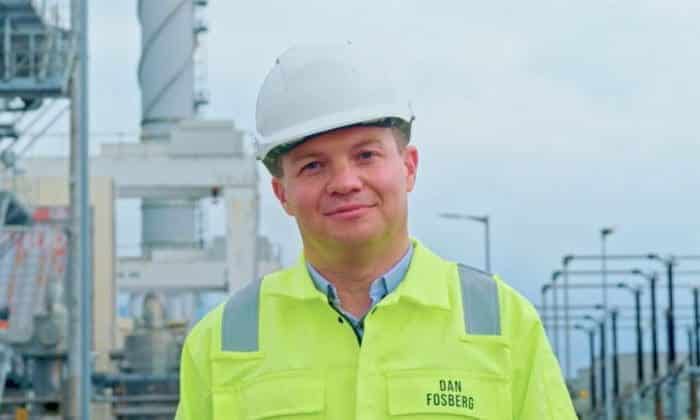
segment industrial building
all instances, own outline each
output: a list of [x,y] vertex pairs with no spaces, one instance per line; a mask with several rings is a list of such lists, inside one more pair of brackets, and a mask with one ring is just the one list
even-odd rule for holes
[[[208,3],[201,0],[138,1],[138,14],[142,32],[142,51],[138,69],[142,108],[140,142],[103,144],[99,155],[91,157],[88,195],[91,223],[88,228],[90,241],[91,321],[92,419],[171,419],[177,403],[179,351],[185,332],[212,303],[211,295],[221,300],[256,278],[279,267],[279,255],[274,244],[258,233],[258,176],[254,157],[246,149],[247,135],[231,121],[202,119],[198,111],[207,104],[207,92],[201,85],[202,55],[198,48],[207,28],[200,17]],[[70,205],[71,161],[63,157],[23,158],[13,145],[23,134],[23,119],[42,111],[50,100],[79,101],[70,89],[71,72],[80,58],[70,1],[2,0],[0,6],[2,44],[0,64],[0,148],[3,173],[0,178],[0,418],[58,418],[77,411],[75,398],[64,384],[72,335],[65,296],[71,277]],[[121,198],[140,201],[142,226],[139,252],[120,258],[116,248],[116,204]],[[205,241],[202,235],[202,208],[212,201],[223,203],[226,215],[226,235]],[[125,302],[126,311],[119,313],[117,302]]]

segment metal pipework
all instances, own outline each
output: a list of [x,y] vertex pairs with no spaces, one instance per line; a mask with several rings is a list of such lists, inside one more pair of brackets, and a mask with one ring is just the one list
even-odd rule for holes
[[[571,260],[567,259],[564,262],[564,270],[556,270],[552,272],[551,282],[542,286],[541,294],[542,292],[543,313],[546,313],[547,306],[546,295],[547,290],[551,287],[558,287],[556,282],[558,278],[563,276],[564,280],[564,292],[565,300],[564,307],[565,323],[569,325],[568,284],[569,275],[584,276],[596,276],[601,274],[601,270],[567,270],[566,268]],[[571,377],[570,354],[570,345],[569,330],[565,331],[566,341],[565,355],[566,373],[566,377]],[[629,269],[627,270],[607,270],[608,274],[621,275],[637,275],[646,276],[639,269]],[[559,340],[559,332],[554,330],[554,349],[556,354],[560,355]],[[557,298],[558,294],[555,289],[554,294],[554,311],[555,321],[558,320],[558,309]],[[590,288],[603,288],[600,284],[590,286]],[[600,309],[605,310],[605,305],[600,305]],[[606,284],[604,288],[611,287]]]
[[631,260],[638,260],[655,261],[663,264],[667,271],[669,307],[667,329],[668,327],[668,342],[669,346],[668,357],[668,363],[670,368],[675,362],[676,355],[675,348],[674,308],[673,289],[674,272],[675,258],[672,256],[664,258],[655,253],[650,253],[646,254],[630,254],[596,255],[579,255],[569,254],[564,256],[562,260],[565,269],[572,260],[589,260],[599,261],[603,259],[610,260],[626,261]]

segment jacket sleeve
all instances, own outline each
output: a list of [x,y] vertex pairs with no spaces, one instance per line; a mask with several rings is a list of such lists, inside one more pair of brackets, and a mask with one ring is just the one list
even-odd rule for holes
[[180,369],[180,396],[175,420],[213,420],[212,400],[208,345],[206,338],[194,331],[188,337],[182,350]]
[[513,418],[524,420],[573,420],[577,419],[568,389],[562,376],[558,362],[553,353],[537,313],[530,303],[520,296],[516,294],[509,299],[510,313],[508,317],[512,339],[511,346],[513,367],[514,367],[512,388],[513,396]]

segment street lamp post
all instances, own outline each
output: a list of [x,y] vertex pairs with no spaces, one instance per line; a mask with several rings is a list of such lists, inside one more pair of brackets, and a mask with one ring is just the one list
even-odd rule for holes
[[595,332],[595,327],[587,328],[579,324],[575,324],[574,327],[575,328],[586,332],[588,337],[589,343],[589,353],[590,361],[589,376],[591,403],[591,412],[595,411],[597,407],[596,375],[595,370],[595,344],[594,340]]
[[[639,386],[642,387],[644,374],[643,367],[643,334],[641,322],[641,288],[629,285],[623,282],[607,284],[607,287],[613,288],[626,289],[632,292],[635,302],[634,308],[635,312],[635,327],[637,347],[636,351],[637,365],[637,377]],[[612,324],[612,358],[613,356],[612,371],[613,397],[617,400],[619,397],[619,376],[617,329],[617,321],[619,318],[619,309],[615,309],[610,312]],[[596,283],[579,283],[568,285],[568,288],[585,289],[596,289],[600,288],[600,284]],[[567,287],[567,285],[558,285],[553,283],[551,284],[545,284],[542,288],[559,287]],[[636,273],[637,270],[617,270],[627,273]],[[567,354],[565,358],[569,359],[571,355]],[[601,347],[604,348],[605,344],[601,342]],[[543,317],[543,321],[549,318]],[[563,328],[567,328],[566,323]],[[591,317],[583,317],[588,319]],[[557,321],[554,319],[555,325]]]
[[641,325],[641,288],[638,287],[633,290],[635,301],[635,305],[636,321],[635,319],[637,334],[637,374],[638,384],[640,388],[643,386],[645,373],[644,370],[644,361],[643,338],[643,333]]
[[[700,330],[700,295],[699,297],[700,292],[697,286],[692,289],[693,295],[694,319],[691,339],[694,338],[694,347],[692,341],[689,346],[689,353],[694,353],[694,364],[696,367],[700,366],[700,340],[699,336]],[[691,374],[690,379],[690,395],[691,407],[690,412],[691,418],[697,418],[698,412],[697,385],[697,379],[695,375]]]
[[587,330],[589,341],[590,365],[590,383],[591,393],[592,409],[595,410],[597,402],[596,399],[596,387],[595,364],[595,346],[594,337],[595,331],[594,327]]
[[[603,297],[603,310],[607,313],[608,309],[607,296],[607,262],[606,241],[607,237],[613,233],[614,229],[610,227],[605,227],[600,230],[601,240],[601,252],[602,258],[601,263],[602,275]],[[606,399],[605,411],[606,415],[606,419],[610,420],[612,409],[611,405],[612,399]],[[607,329],[605,326],[606,318],[603,318],[603,334],[606,334]],[[603,365],[607,365],[609,360],[603,359],[602,361]],[[604,392],[608,393],[608,389],[604,389]]]
[[612,382],[613,392],[613,396],[616,401],[619,397],[619,375],[618,352],[617,322],[618,317],[618,313],[616,309],[611,310],[612,344],[612,360],[613,358],[612,368],[613,384]]
[[635,302],[635,326],[636,332],[637,374],[638,386],[642,388],[644,381],[643,343],[643,338],[641,322],[641,294],[642,290],[641,287],[634,287],[624,283],[618,283],[617,286],[628,290],[633,294]]
[[483,224],[485,229],[484,245],[485,265],[485,270],[489,273],[491,273],[491,261],[490,230],[490,215],[478,216],[460,213],[447,212],[445,213],[440,213],[438,217],[455,220],[469,220],[479,222]]
[[[669,370],[673,368],[675,361],[675,333],[674,322],[673,281],[675,260],[680,259],[672,257],[664,258],[653,252],[648,254],[629,254],[607,255],[602,256],[598,255],[567,255],[562,258],[565,260],[599,260],[603,259],[608,260],[612,259],[619,260],[639,260],[656,261],[664,265],[666,271],[668,283],[669,305],[669,309],[666,314],[667,316],[667,333],[669,346],[668,351],[668,362]],[[655,387],[655,409],[658,419],[663,411],[659,388]],[[654,366],[654,377],[658,378],[658,364],[657,360],[658,354],[657,352],[653,360]],[[656,350],[656,326],[655,324],[652,338],[653,342],[653,349]],[[654,275],[654,280],[652,288],[652,299],[655,299],[655,282],[656,278]],[[694,256],[684,256],[684,259],[694,259]],[[653,316],[655,319],[656,315],[654,310]]]
[[[565,325],[570,325],[569,314],[570,308],[568,304],[569,283],[568,281],[569,275],[599,275],[603,272],[600,270],[568,270],[568,266],[573,257],[567,256],[562,260],[563,270],[555,270],[552,274],[550,284],[545,284],[542,288],[542,295],[543,311],[547,311],[546,293],[549,288],[554,286],[559,276],[564,278],[563,291],[565,300],[563,307],[564,309]],[[568,330],[564,331],[565,337],[565,372],[567,377],[571,377],[570,339]],[[607,274],[620,275],[644,275],[640,270],[634,269],[628,269],[626,270],[607,270]],[[552,332],[555,352],[558,358],[560,354],[559,341],[559,333],[557,329]],[[554,307],[551,309],[554,316],[554,323],[558,322],[557,291],[555,287],[554,294]],[[606,284],[605,289],[612,286]],[[604,309],[604,305],[601,305],[601,309]],[[596,288],[600,288],[599,284]]]
[[605,362],[607,357],[606,352],[606,340],[605,319],[608,313],[604,313],[603,318],[599,324],[600,334],[600,356],[599,358],[601,362],[601,398],[604,412],[606,413],[606,418],[608,417],[607,414],[608,400],[607,373],[606,364]]
[[700,307],[700,301],[699,290],[696,286],[693,290],[694,321],[694,332],[695,344],[694,348],[695,354],[695,365],[700,366]]

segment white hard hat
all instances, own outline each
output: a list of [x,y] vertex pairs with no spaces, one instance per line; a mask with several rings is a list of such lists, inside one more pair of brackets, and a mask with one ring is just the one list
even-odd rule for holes
[[267,76],[258,94],[256,114],[256,123],[259,136],[256,155],[258,159],[265,160],[269,152],[280,146],[292,145],[310,136],[346,126],[394,118],[410,123],[414,118],[409,102],[400,100],[392,85],[386,78],[385,71],[372,71],[369,57],[361,55],[353,45],[341,44],[332,46],[315,46],[293,47],[282,54],[276,61],[274,66]]

